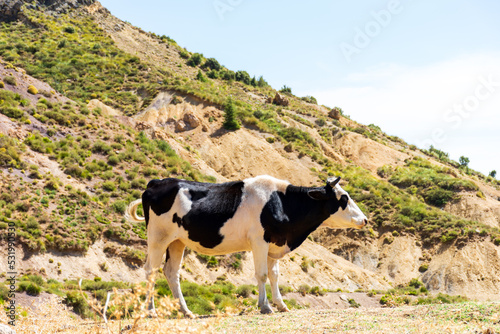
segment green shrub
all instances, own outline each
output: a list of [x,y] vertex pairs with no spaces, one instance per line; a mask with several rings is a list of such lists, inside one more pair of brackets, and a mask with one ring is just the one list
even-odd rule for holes
[[118,155],[114,154],[108,156],[108,162],[109,164],[114,166],[120,163],[120,159]]
[[310,292],[311,288],[310,286],[306,284],[302,284],[302,286],[301,284],[297,290],[297,292],[301,294],[303,296],[304,296],[308,293]]
[[120,214],[124,214],[127,206],[127,204],[125,201],[119,200],[112,204],[113,209],[118,213]]
[[360,308],[358,307],[362,306],[353,299],[349,299],[348,302],[350,305],[350,307],[356,308]]
[[112,151],[112,147],[102,141],[98,141],[93,145],[92,150],[93,152],[98,153],[102,153],[107,154]]
[[419,267],[418,271],[422,273],[427,271],[429,266],[428,264],[423,264]]
[[67,291],[63,303],[73,308],[73,311],[78,314],[84,318],[87,318],[91,316],[90,306],[86,300],[79,291]]
[[207,82],[207,78],[205,77],[201,71],[202,70],[198,70],[198,72],[196,78],[198,80],[202,82]]
[[72,34],[75,33],[75,28],[72,26],[67,26],[64,28],[64,32]]
[[301,100],[302,100],[309,103],[314,104],[318,104],[316,98],[312,96],[304,96],[306,97],[302,97]]
[[310,292],[308,293],[318,296],[323,296],[325,295],[327,291],[326,290],[321,288],[318,286],[313,286],[310,290]]
[[423,287],[423,283],[418,280],[417,278],[412,278],[408,285],[408,286],[413,287],[416,289],[420,288],[422,285]]
[[116,190],[116,186],[115,182],[111,181],[106,181],[102,183],[102,188],[107,191],[112,191]]
[[26,288],[26,293],[29,295],[34,296],[38,296],[41,292],[42,288],[41,287],[34,283],[30,283]]
[[28,88],[28,93],[33,94],[31,95],[35,95],[38,94],[38,90],[35,86],[31,85]]
[[280,92],[290,94],[292,94],[292,89],[289,87],[285,85],[280,89]]
[[240,286],[236,289],[236,295],[240,297],[247,298],[254,292],[256,288],[254,286],[245,284]]
[[446,233],[447,234],[442,235],[441,240],[441,242],[446,243],[454,240],[459,236],[460,232],[455,230],[451,230]]
[[443,206],[450,201],[455,198],[455,194],[453,191],[447,190],[433,186],[433,187],[427,189],[423,191],[423,196],[426,202],[427,203],[438,207],[442,207]]
[[201,64],[203,60],[203,55],[198,53],[194,53],[188,60],[186,64],[190,66],[195,67]]
[[8,76],[4,78],[5,83],[6,83],[13,86],[17,86],[17,82],[15,77],[11,76]]
[[24,114],[25,113],[21,110],[15,107],[14,107],[2,106],[4,107],[0,107],[0,112],[8,117],[14,118],[17,119],[21,118]]
[[219,63],[215,58],[208,58],[205,62],[203,66],[203,68],[207,68],[214,71],[218,71],[222,69],[222,67]]
[[236,109],[233,101],[230,97],[226,102],[224,109],[224,120],[223,127],[229,130],[238,130],[241,126],[237,120],[236,117]]

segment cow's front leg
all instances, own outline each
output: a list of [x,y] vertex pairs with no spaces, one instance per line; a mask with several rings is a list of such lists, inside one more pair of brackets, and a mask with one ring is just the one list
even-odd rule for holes
[[273,313],[268,301],[266,293],[265,285],[267,280],[267,257],[269,246],[263,239],[261,242],[256,243],[252,245],[252,250],[254,258],[255,272],[255,276],[257,280],[259,292],[258,306],[263,314]]
[[287,312],[289,311],[287,307],[282,298],[281,294],[279,290],[278,280],[279,272],[279,264],[278,260],[268,257],[267,260],[268,272],[269,278],[272,294],[272,298],[273,302],[277,307],[280,312]]
[[180,311],[184,314],[185,317],[194,318],[193,314],[188,308],[183,296],[180,285],[179,278],[179,269],[180,271],[185,245],[181,241],[177,240],[172,242],[167,249],[167,254],[165,264],[163,270],[174,298],[179,300],[180,307]]

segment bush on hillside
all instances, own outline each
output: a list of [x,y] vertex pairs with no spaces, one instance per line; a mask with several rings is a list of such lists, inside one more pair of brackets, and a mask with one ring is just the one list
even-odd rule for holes
[[17,82],[15,78],[16,77],[10,76],[8,76],[4,78],[5,83],[6,83],[13,86],[17,86]]
[[31,85],[28,87],[28,91],[27,89],[28,93],[29,93],[33,95],[34,95],[38,94],[38,90],[35,86]]
[[222,67],[218,61],[214,58],[208,58],[205,62],[203,66],[203,68],[206,68],[211,70],[218,71],[222,69]]
[[226,102],[224,110],[225,114],[224,115],[225,119],[223,124],[224,128],[228,129],[229,130],[238,130],[241,126],[236,118],[236,109],[233,101],[230,97]]
[[198,53],[194,53],[188,60],[186,64],[193,67],[199,66],[202,63],[203,59],[203,55]]

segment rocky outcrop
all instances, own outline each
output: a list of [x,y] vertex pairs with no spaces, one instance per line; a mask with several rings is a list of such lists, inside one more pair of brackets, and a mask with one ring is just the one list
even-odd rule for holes
[[329,112],[328,116],[336,120],[340,120],[341,112],[339,108],[335,107]]
[[187,125],[183,120],[180,120],[175,123],[175,131],[178,132],[183,132],[188,130],[188,126]]
[[187,112],[184,114],[183,121],[187,124],[188,124],[191,129],[197,128],[200,124],[200,122],[198,118],[191,112]]
[[277,92],[273,100],[271,97],[268,98],[266,102],[269,103],[271,103],[282,106],[287,106],[289,105],[289,101],[286,97],[282,95]]

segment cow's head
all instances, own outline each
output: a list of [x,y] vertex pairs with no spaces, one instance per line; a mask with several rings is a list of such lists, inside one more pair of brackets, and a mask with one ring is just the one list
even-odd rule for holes
[[361,228],[367,224],[367,218],[352,199],[350,197],[348,193],[339,186],[340,177],[336,178],[330,178],[328,179],[325,187],[309,190],[308,195],[312,198],[319,201],[327,201],[326,206],[330,213],[330,217],[323,222],[323,226],[334,228]]

